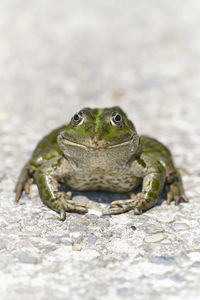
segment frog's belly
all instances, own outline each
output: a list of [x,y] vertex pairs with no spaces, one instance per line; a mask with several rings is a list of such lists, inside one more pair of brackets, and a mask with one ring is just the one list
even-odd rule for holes
[[98,190],[116,192],[127,192],[131,191],[141,184],[142,183],[142,179],[136,177],[129,174],[121,174],[121,176],[114,174],[74,174],[67,178],[66,179],[66,184],[71,188],[75,190],[83,191],[90,190]]

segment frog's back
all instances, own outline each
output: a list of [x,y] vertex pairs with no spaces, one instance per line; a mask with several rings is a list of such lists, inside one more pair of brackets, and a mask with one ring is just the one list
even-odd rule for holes
[[172,166],[173,166],[172,157],[170,152],[168,148],[162,144],[162,143],[155,139],[147,136],[141,136],[140,139],[142,146],[142,150],[143,154],[147,155],[154,159],[158,161],[166,168]]
[[54,130],[43,138],[38,144],[35,149],[31,158],[30,163],[33,166],[37,168],[38,167],[44,162],[56,156],[60,153],[60,149],[57,142],[57,137],[61,130],[62,131],[64,128],[64,126],[62,126]]

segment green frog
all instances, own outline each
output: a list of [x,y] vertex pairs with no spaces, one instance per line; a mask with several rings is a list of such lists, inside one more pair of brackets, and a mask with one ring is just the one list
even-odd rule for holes
[[[170,151],[161,143],[155,139],[147,136],[139,136],[133,124],[121,108],[116,106],[108,108],[83,108],[73,116],[69,124],[63,126],[56,129],[42,139],[36,147],[31,157],[22,170],[15,188],[16,196],[16,201],[18,202],[23,192],[29,195],[31,183],[36,183],[42,201],[51,209],[59,213],[61,221],[66,219],[66,212],[71,211],[82,213],[86,213],[89,207],[85,204],[78,204],[73,201],[72,196],[72,190],[82,191],[97,190],[122,193],[128,193],[129,199],[113,201],[108,208],[103,211],[103,214],[117,214],[133,210],[134,214],[140,214],[154,206],[157,202],[162,191],[167,187],[167,202],[169,205],[172,200],[177,206],[181,200],[188,202],[178,170],[175,168]],[[67,188],[65,192],[60,189],[61,184],[66,184]],[[132,192],[141,185],[141,190],[137,193]]]

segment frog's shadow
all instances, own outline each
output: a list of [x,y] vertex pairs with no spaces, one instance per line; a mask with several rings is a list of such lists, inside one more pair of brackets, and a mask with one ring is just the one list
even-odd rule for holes
[[[72,197],[81,196],[88,198],[88,199],[97,203],[101,203],[109,205],[112,201],[123,200],[130,199],[128,193],[120,193],[101,191],[100,190],[94,191],[80,191],[72,190]],[[164,200],[165,202],[166,197],[166,193],[164,191],[159,198],[157,204],[155,205],[159,206],[161,205]],[[62,185],[60,189],[60,190],[65,192],[69,191],[69,190],[66,185]],[[133,192],[135,194],[141,192],[141,187],[137,187]]]

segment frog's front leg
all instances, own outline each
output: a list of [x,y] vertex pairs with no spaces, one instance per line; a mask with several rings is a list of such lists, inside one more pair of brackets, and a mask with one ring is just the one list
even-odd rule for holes
[[147,165],[144,162],[143,166],[139,166],[134,162],[135,170],[137,169],[137,174],[144,175],[142,186],[142,192],[138,193],[139,194],[130,193],[131,199],[126,200],[114,201],[110,204],[110,208],[108,210],[105,214],[117,214],[129,211],[129,210],[133,210],[135,214],[140,214],[144,211],[148,210],[156,204],[161,193],[162,192],[165,180],[165,170],[158,161],[152,168],[151,164]]
[[72,193],[67,191],[67,193],[59,191],[60,181],[65,175],[66,177],[69,170],[69,164],[67,160],[63,157],[57,157],[48,161],[41,166],[36,172],[34,176],[36,183],[38,187],[39,193],[43,203],[53,210],[60,213],[60,220],[65,220],[66,216],[66,211],[73,211],[81,213],[84,213],[88,211],[87,207],[83,205],[78,205],[74,203],[71,199]]

